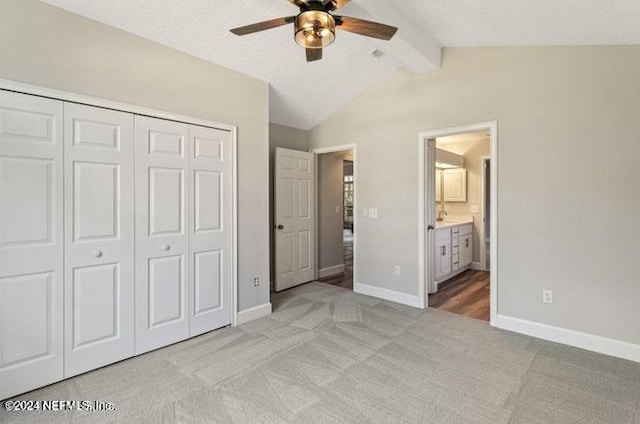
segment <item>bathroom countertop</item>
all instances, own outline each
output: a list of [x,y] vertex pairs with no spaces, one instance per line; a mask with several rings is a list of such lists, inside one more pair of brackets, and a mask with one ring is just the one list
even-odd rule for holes
[[440,221],[436,221],[436,229],[440,229],[449,228],[461,225],[469,224],[473,224],[473,219],[464,219],[466,220],[447,221],[449,220]]

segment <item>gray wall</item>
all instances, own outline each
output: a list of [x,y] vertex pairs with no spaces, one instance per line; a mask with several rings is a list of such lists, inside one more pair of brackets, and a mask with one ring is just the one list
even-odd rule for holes
[[[419,77],[402,69],[348,104],[345,108],[312,130],[312,148],[349,143],[358,144],[358,213],[365,207],[378,207],[379,220],[359,218],[356,245],[359,282],[418,296],[417,224],[418,220],[418,132],[494,120],[499,122],[498,195],[498,261],[499,293],[498,310],[500,314],[638,344],[640,340],[640,282],[636,268],[640,252],[640,197],[638,193],[640,145],[640,46],[599,47],[456,48],[444,50],[443,69]],[[542,304],[542,289],[554,290],[554,304]],[[402,276],[393,277],[393,264],[402,265]]]
[[[239,257],[239,309],[243,310],[269,302],[268,221],[268,85],[262,82],[127,33],[34,0],[0,0],[0,78],[13,80],[76,93],[237,125],[238,129]],[[253,277],[259,277],[264,284],[256,288],[253,284]]]
[[270,279],[273,284],[275,280],[275,241],[273,227],[274,229],[274,209],[275,205],[274,198],[274,174],[273,174],[275,159],[275,151],[277,147],[285,148],[293,150],[305,151],[309,151],[310,141],[310,132],[276,124],[271,123],[269,126],[269,202],[270,206],[269,211],[269,225],[270,231],[269,235],[270,243]]
[[[351,151],[322,154],[318,156],[318,233],[318,262],[317,267],[319,270],[344,265],[343,224],[343,177],[344,159],[353,155]],[[336,214],[336,207],[340,209]]]

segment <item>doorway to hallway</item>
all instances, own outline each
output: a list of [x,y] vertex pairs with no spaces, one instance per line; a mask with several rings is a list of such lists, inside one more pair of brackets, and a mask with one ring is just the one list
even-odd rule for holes
[[356,221],[355,206],[356,187],[355,182],[355,150],[354,146],[349,145],[315,151],[316,177],[316,198],[317,260],[317,277],[318,281],[352,290],[354,283],[354,261]]

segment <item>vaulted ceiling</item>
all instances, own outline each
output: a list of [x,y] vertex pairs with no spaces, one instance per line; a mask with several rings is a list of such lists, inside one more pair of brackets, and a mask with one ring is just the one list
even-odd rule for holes
[[[440,67],[440,46],[581,45],[640,44],[640,0],[446,0],[354,0],[341,10],[340,14],[370,19],[397,26],[401,29],[391,42],[379,41],[340,31],[334,44],[326,48],[323,61],[306,63],[303,49],[293,42],[292,25],[242,37],[233,36],[228,29],[266,19],[297,14],[297,9],[285,0],[42,0],[48,3],[268,82],[270,86],[270,120],[275,123],[303,129],[310,129],[340,109],[356,96],[403,65],[416,73],[428,72]],[[382,52],[381,56],[371,54],[376,49]]]

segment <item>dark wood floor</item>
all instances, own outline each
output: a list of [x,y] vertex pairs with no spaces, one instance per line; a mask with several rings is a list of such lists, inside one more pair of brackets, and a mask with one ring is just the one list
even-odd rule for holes
[[468,270],[447,281],[440,284],[438,292],[429,295],[429,307],[456,313],[478,319],[489,321],[490,313],[490,276],[489,272],[473,270]]
[[318,281],[325,283],[353,290],[353,241],[352,237],[346,237],[344,241],[344,259],[345,269],[343,273],[321,279]]

